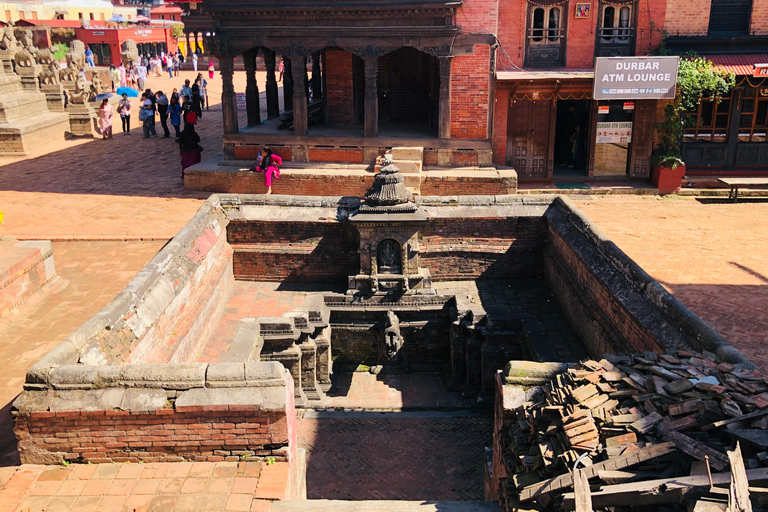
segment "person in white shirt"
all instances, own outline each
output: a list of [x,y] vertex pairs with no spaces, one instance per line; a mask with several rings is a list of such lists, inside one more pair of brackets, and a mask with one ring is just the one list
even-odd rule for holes
[[186,97],[190,102],[192,98],[192,91],[190,85],[190,80],[186,79],[184,84],[181,88],[180,92],[180,96],[183,98]]
[[144,89],[147,77],[147,68],[141,63],[136,67],[137,75],[137,82],[138,90],[142,90]]
[[192,58],[192,62],[194,71],[197,72],[198,62],[198,57],[196,53],[194,52],[193,51]]

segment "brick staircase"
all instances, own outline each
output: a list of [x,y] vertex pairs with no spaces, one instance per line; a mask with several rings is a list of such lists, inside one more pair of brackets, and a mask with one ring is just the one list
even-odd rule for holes
[[69,125],[68,115],[64,113],[54,113],[49,111],[45,94],[38,91],[23,90],[20,76],[0,70],[0,156],[18,156],[26,155],[37,146],[44,145],[54,139],[63,140]]
[[318,500],[305,500],[301,501],[276,501],[272,503],[271,512],[502,512],[498,502],[482,501],[392,501],[385,500],[365,501]]

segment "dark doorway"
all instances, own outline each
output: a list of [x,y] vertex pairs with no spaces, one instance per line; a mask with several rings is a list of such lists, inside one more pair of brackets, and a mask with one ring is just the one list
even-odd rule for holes
[[590,100],[558,100],[557,107],[555,134],[554,163],[553,176],[557,178],[570,177],[582,177],[587,174],[589,154]]

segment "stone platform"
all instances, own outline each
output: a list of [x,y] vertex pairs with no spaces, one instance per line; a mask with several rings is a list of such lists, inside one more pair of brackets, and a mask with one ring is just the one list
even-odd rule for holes
[[26,303],[34,299],[41,290],[57,278],[53,258],[53,249],[50,241],[30,241],[0,240],[0,320],[6,318]]
[[[364,164],[324,163],[305,163],[284,161],[278,180],[273,180],[273,188],[277,194],[322,196],[322,195],[363,197],[372,184],[375,173],[371,167]],[[419,188],[413,191],[420,195],[486,195],[515,194],[517,189],[517,175],[514,170],[489,167],[424,167]],[[255,165],[255,160],[225,160],[220,156],[215,156],[185,170],[184,185],[187,190],[225,193],[262,194],[266,192],[263,173],[249,172],[249,168]]]

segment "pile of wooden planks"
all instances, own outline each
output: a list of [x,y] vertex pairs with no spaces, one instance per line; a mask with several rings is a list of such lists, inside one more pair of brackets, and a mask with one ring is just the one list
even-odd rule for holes
[[[697,463],[706,465],[710,473],[727,472],[730,462],[725,452],[740,440],[747,470],[757,470],[768,466],[768,380],[758,371],[739,368],[717,360],[714,354],[681,350],[674,354],[647,353],[628,356],[605,355],[601,361],[587,360],[557,375],[528,402],[516,410],[516,420],[502,436],[503,463],[508,476],[501,490],[502,501],[507,509],[563,507],[563,493],[573,493],[573,469],[580,466],[593,487],[657,479],[689,477]],[[641,498],[631,505],[643,505]]]

